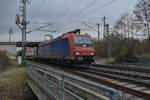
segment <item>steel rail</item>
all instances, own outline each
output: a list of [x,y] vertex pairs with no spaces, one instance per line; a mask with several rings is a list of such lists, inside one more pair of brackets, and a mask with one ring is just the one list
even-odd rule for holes
[[93,68],[89,68],[89,70],[100,71],[101,72],[110,73],[116,75],[126,76],[130,76],[130,77],[139,79],[144,81],[145,80],[150,80],[150,75],[146,75],[148,74],[137,72],[139,73],[132,71],[124,71],[120,70],[116,69],[118,70],[114,69],[103,68],[91,67]]
[[125,70],[130,71],[139,72],[148,73],[149,75],[150,71],[150,68],[143,68],[137,67],[123,66],[109,65],[104,65],[96,64],[92,64],[92,66],[102,68],[107,68],[112,69]]
[[109,78],[118,80],[126,82],[126,81],[130,83],[134,83],[134,84],[146,87],[150,88],[150,83],[148,82],[143,82],[143,81],[132,78],[120,76],[110,74],[102,72],[93,71],[87,70],[80,70],[83,72],[91,73],[96,75],[103,76]]
[[103,77],[103,79],[101,76],[94,74],[86,72],[76,71],[78,70],[74,71],[76,70],[71,71],[73,70],[66,70],[65,68],[65,71],[75,74],[79,76],[81,76],[85,78],[90,79],[94,81],[99,82],[106,85],[114,88],[125,92],[129,93],[138,97],[144,98],[145,99],[149,99],[150,98],[150,94],[147,93],[142,91],[138,91],[138,90],[123,86],[124,85],[120,85],[112,82],[110,80]]

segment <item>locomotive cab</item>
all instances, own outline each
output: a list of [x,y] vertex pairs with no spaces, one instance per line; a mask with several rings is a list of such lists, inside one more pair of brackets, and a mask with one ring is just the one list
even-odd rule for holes
[[84,63],[90,63],[94,62],[94,59],[93,59],[95,55],[95,49],[94,49],[92,41],[90,35],[86,34],[82,35],[84,34],[75,34],[74,37],[74,54],[77,61]]

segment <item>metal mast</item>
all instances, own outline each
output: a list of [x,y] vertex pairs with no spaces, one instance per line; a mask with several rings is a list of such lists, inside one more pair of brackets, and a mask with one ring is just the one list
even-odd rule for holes
[[100,26],[99,28],[100,24],[98,23],[97,22],[98,34],[98,42],[100,39]]
[[[26,54],[26,24],[27,26],[26,21],[26,3],[29,1],[25,0],[21,0],[20,4],[21,3],[20,9],[21,13],[21,15],[17,14],[16,17],[16,23],[21,30],[22,32],[22,64],[25,64]],[[20,18],[21,16],[22,20],[20,22]]]
[[23,4],[22,9],[22,58],[23,64],[26,58],[26,0],[22,0],[22,6]]
[[104,15],[103,20],[103,35],[105,38],[106,34],[106,17]]

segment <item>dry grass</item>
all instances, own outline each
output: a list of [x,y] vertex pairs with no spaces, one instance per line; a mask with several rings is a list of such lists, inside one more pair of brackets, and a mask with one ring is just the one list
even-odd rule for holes
[[0,100],[35,100],[35,98],[33,94],[29,89],[27,86],[25,79],[26,79],[25,76],[26,78],[25,71],[25,67],[14,67],[16,68],[12,68],[4,72],[0,73]]

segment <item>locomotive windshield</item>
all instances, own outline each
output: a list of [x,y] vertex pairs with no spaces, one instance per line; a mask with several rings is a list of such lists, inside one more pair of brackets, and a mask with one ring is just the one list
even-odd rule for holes
[[87,47],[91,47],[92,46],[92,42],[90,37],[88,36],[84,36],[76,35],[75,38],[75,43],[77,46],[81,46],[86,45]]

